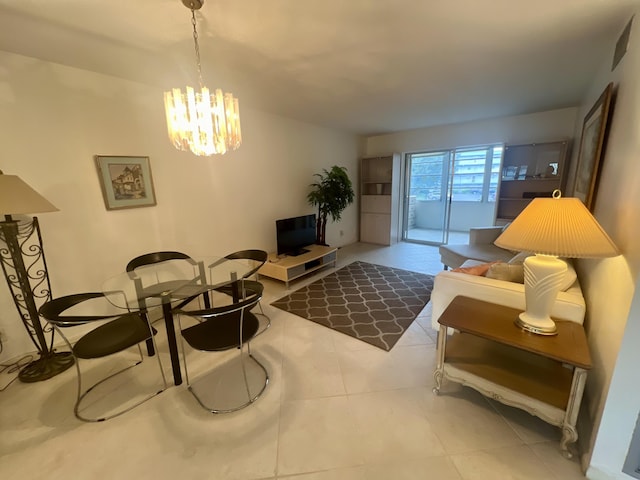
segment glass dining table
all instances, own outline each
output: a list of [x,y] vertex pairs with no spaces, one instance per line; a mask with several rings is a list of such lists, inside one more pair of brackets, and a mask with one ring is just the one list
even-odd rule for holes
[[[131,272],[124,272],[109,278],[102,284],[102,290],[111,304],[117,307],[131,311],[145,311],[157,307],[162,307],[175,386],[182,384],[182,378],[172,310],[175,305],[226,285],[237,285],[237,281],[252,270],[252,265],[247,260],[232,260],[222,257],[194,257],[189,259],[171,260],[139,267]],[[235,291],[233,300],[237,301],[240,292]]]

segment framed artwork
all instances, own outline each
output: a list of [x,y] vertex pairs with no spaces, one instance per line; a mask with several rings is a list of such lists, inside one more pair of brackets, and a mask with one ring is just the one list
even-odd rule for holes
[[582,200],[585,205],[589,210],[593,210],[599,172],[603,155],[608,123],[612,100],[613,83],[609,83],[594,105],[584,118],[580,143],[574,186],[574,196]]
[[106,209],[110,210],[154,206],[156,202],[150,166],[149,157],[121,156],[106,156],[96,155],[95,158]]

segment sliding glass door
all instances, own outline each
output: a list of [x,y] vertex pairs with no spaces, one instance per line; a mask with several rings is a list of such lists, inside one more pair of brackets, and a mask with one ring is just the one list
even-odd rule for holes
[[408,241],[414,241],[423,243],[436,244],[446,243],[448,208],[448,182],[451,151],[428,152],[411,154],[406,155],[406,166],[404,222],[403,238]]
[[403,240],[437,245],[447,243],[467,243],[469,228],[475,226],[493,225],[495,218],[495,204],[503,149],[501,145],[491,145],[478,147],[407,154],[405,160]]

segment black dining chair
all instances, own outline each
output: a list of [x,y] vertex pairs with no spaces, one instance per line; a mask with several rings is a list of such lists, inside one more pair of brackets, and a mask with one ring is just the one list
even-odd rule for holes
[[[125,413],[162,392],[168,387],[160,358],[156,356],[162,379],[163,386],[159,389],[155,389],[145,397],[135,403],[122,406],[114,413],[93,417],[86,416],[82,412],[83,400],[87,399],[87,395],[99,385],[116,376],[142,363],[144,359],[140,346],[141,342],[150,341],[155,345],[154,337],[157,332],[140,312],[112,313],[114,307],[108,302],[106,293],[90,292],[59,297],[46,302],[39,308],[39,314],[58,332],[74,355],[77,372],[77,397],[73,412],[78,419],[89,422],[100,422]],[[82,389],[82,379],[79,359],[96,359],[122,352],[134,346],[138,347],[140,358],[135,364],[127,366],[98,381],[84,391]],[[62,330],[83,325],[90,325],[95,327],[72,343]],[[97,310],[108,312],[100,314],[80,314],[81,311],[93,312]],[[121,394],[120,387],[111,392]],[[64,313],[73,308],[77,313]]]
[[[243,290],[245,295],[244,299],[223,306],[194,311],[177,309],[173,312],[178,315],[178,321],[181,334],[181,347],[188,388],[201,406],[212,413],[227,413],[236,411],[246,407],[256,401],[264,392],[269,381],[269,376],[265,366],[252,355],[250,343],[259,330],[260,320],[250,311],[262,298],[262,289],[254,289],[246,285]],[[189,344],[193,349],[206,352],[220,352],[237,349],[239,357],[220,364],[213,371],[200,376],[197,388],[191,383],[185,349],[185,342]],[[183,326],[184,317],[193,318],[199,322],[190,326]],[[211,380],[212,378],[223,378],[227,381]],[[213,394],[206,392],[213,387]]]
[[[264,288],[262,283],[257,280],[250,277],[255,277],[262,266],[268,259],[268,252],[256,249],[249,249],[234,252],[225,256],[226,259],[233,260],[245,260],[251,262],[252,266],[251,270],[246,273],[234,284],[226,285],[215,290],[230,296],[238,295],[240,299],[245,297],[247,293],[242,291],[243,287],[252,291],[257,291],[262,296]],[[260,311],[259,315],[261,315],[265,320],[258,333],[259,334],[263,332],[270,327],[271,323],[270,317],[264,313],[261,302],[256,303]]]
[[[176,251],[158,251],[141,255],[134,258],[127,263],[126,268],[126,272],[134,272],[137,268],[145,266],[173,260],[186,260],[199,268],[199,283],[206,283],[206,275],[203,264],[198,264],[188,255],[184,253]],[[210,301],[208,292],[204,292],[202,295],[205,309],[210,307]],[[153,345],[147,341],[147,350],[150,357],[155,353]],[[147,308],[142,300],[140,303],[140,309],[145,318],[147,315]],[[195,299],[197,295],[186,298],[180,305],[181,307]]]
[[[203,284],[206,284],[206,275],[203,264],[197,262],[188,255],[184,253],[175,251],[159,251],[141,255],[136,257],[129,261],[126,267],[126,272],[134,272],[137,268],[153,264],[174,260],[186,260],[191,263],[194,267],[198,266],[199,272],[198,281]],[[207,292],[203,292],[202,296],[205,308],[210,308],[210,300]],[[187,303],[199,295],[192,296],[194,297],[189,297]]]

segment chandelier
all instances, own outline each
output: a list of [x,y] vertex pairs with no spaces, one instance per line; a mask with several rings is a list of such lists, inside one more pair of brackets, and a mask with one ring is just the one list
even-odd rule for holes
[[196,92],[192,87],[187,86],[185,94],[178,87],[164,93],[164,98],[168,132],[169,137],[175,148],[185,151],[189,150],[197,156],[209,156],[215,154],[223,154],[230,150],[236,150],[242,143],[238,101],[231,93],[224,93],[218,88],[212,93],[203,85],[195,11],[202,7],[204,0],[182,0],[183,4],[191,10],[194,40],[198,74],[200,87],[200,92]]

